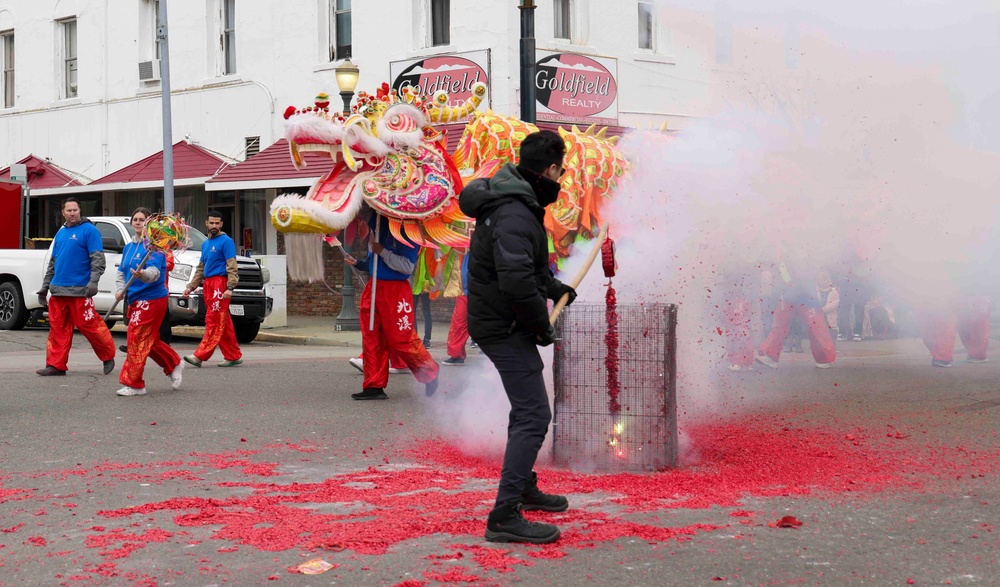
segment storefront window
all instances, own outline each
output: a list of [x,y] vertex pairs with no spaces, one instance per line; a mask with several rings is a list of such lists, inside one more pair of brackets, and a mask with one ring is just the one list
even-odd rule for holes
[[247,255],[262,254],[266,253],[265,238],[265,232],[267,225],[270,221],[266,203],[266,195],[264,190],[249,190],[240,192],[239,205],[240,233],[232,235],[240,251]]

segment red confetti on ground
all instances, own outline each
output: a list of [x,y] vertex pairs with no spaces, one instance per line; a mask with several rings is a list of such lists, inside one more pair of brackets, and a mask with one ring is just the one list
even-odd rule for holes
[[444,573],[434,572],[428,571],[424,573],[425,578],[432,581],[436,581],[444,583],[454,583],[458,582],[475,583],[482,579],[477,575],[473,575],[465,574],[466,568],[457,566]]
[[[270,552],[348,549],[359,555],[382,554],[403,542],[438,536],[480,541],[500,467],[499,459],[470,456],[441,441],[427,441],[401,455],[392,454],[394,467],[373,467],[336,475],[317,483],[281,483],[276,463],[254,463],[248,458],[262,451],[238,451],[220,454],[192,454],[189,459],[149,463],[101,463],[93,468],[26,474],[29,479],[42,476],[64,480],[70,477],[114,487],[125,476],[168,479],[179,489],[239,488],[251,491],[211,498],[185,496],[99,512],[113,529],[90,525],[83,528],[84,543],[104,560],[99,564],[75,563],[83,572],[111,577],[126,576],[114,563],[155,542],[182,546],[195,541]],[[445,542],[454,553],[428,556],[430,566],[463,557],[485,572],[508,573],[521,566],[568,556],[574,550],[602,547],[622,538],[638,538],[654,544],[687,539],[731,525],[694,524],[684,527],[668,527],[657,514],[669,509],[739,508],[744,500],[781,496],[850,494],[861,498],[876,492],[920,490],[922,479],[994,472],[1000,462],[1000,450],[977,451],[961,447],[916,446],[886,438],[883,430],[801,427],[777,417],[749,417],[737,421],[694,426],[685,431],[701,454],[698,466],[649,474],[588,475],[569,471],[539,470],[546,492],[594,495],[588,501],[602,504],[601,509],[573,508],[562,514],[526,514],[531,519],[553,521],[563,530],[562,538],[554,545],[518,547],[514,552],[485,546]],[[492,581],[458,566],[424,576],[427,580],[454,583]],[[132,527],[166,519],[186,530],[172,533],[155,527],[137,534]],[[27,489],[6,489],[2,495],[18,499],[43,499]],[[642,523],[622,518],[624,513],[647,513]],[[730,513],[735,518],[751,518],[755,512],[739,509]],[[299,450],[291,445],[276,445],[272,452]],[[220,573],[220,566],[205,565],[202,573]],[[20,516],[30,516],[31,506],[20,509]],[[135,575],[134,581],[147,581],[146,575]],[[606,503],[620,506],[607,513]],[[204,479],[225,479],[209,485]],[[207,474],[221,470],[228,476]]]
[[395,587],[423,587],[428,584],[423,581],[413,580],[407,580],[392,586]]
[[802,526],[804,524],[801,521],[792,516],[784,516],[775,522],[771,522],[768,524],[770,527],[781,528],[791,528],[796,529]]
[[36,546],[47,546],[48,544],[47,540],[43,537],[39,536],[34,536],[28,538],[25,542],[25,544],[30,544]]

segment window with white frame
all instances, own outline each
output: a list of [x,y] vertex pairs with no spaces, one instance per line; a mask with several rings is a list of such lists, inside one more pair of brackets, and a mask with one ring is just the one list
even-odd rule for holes
[[78,97],[78,73],[77,50],[78,46],[77,33],[77,21],[75,18],[59,21],[61,36],[62,78],[61,98],[66,99]]
[[159,12],[160,0],[147,0],[148,18],[149,25],[152,33],[150,37],[152,41],[151,54],[153,59],[160,60],[160,45],[158,41],[159,28],[160,24],[160,17]]
[[554,30],[554,38],[568,40],[572,39],[571,32],[571,0],[553,0],[554,14],[553,12]]
[[654,50],[654,5],[650,2],[638,2],[638,49]]
[[14,31],[12,30],[0,33],[0,50],[2,50],[2,72],[3,104],[4,108],[12,108],[15,104],[15,74]]
[[351,0],[330,0],[330,9],[329,36],[330,41],[329,58],[331,62],[352,57],[352,11]]
[[432,46],[450,45],[450,0],[431,0],[431,42]]
[[222,75],[229,75],[237,73],[236,62],[236,33],[235,29],[236,17],[235,0],[222,0],[222,33],[221,37],[222,43]]

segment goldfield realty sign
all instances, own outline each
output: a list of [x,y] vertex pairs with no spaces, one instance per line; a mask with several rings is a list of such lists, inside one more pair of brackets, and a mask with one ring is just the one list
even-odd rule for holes
[[[404,87],[410,87],[429,97],[440,89],[448,93],[450,105],[458,105],[470,98],[473,85],[478,82],[485,83],[489,89],[490,53],[486,50],[462,53],[437,55],[390,63],[391,86],[398,91]],[[491,106],[489,91],[483,101],[487,108]]]
[[535,76],[537,120],[546,121],[606,125],[618,125],[618,111],[617,64],[616,59],[570,53],[557,53],[538,49]]

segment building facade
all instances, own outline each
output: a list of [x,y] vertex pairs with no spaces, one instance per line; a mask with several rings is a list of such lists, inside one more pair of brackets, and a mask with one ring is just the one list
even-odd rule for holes
[[[336,68],[348,57],[360,68],[357,89],[371,91],[380,84],[408,79],[428,90],[446,88],[460,93],[470,79],[447,75],[448,64],[435,70],[435,57],[459,57],[474,64],[490,86],[489,108],[514,115],[520,111],[519,50],[521,11],[516,1],[384,0],[380,1],[322,0],[0,0],[0,45],[3,81],[0,85],[0,167],[34,154],[74,173],[74,183],[32,192],[33,231],[46,232],[59,224],[57,201],[71,194],[85,201],[88,214],[129,214],[137,204],[162,209],[162,175],[135,185],[101,180],[162,151],[158,29],[160,2],[167,2],[173,138],[218,155],[220,172],[277,142],[283,136],[283,111],[288,105],[307,106],[320,91],[329,93],[337,105]],[[799,66],[794,32],[764,42],[734,28],[722,1],[711,14],[668,8],[663,3],[632,0],[542,0],[535,2],[535,34],[538,56],[538,118],[566,124],[596,122],[610,126],[683,129],[689,122],[712,112],[725,97],[727,87],[739,87],[741,69],[764,58],[784,73]],[[195,178],[180,188],[193,224],[209,209],[222,207],[231,212],[231,233],[246,253],[277,254],[280,239],[270,225],[266,210],[276,194],[303,187],[277,178],[248,186]],[[593,85],[573,76],[573,69],[604,72]],[[753,52],[739,53],[738,46],[752,43]],[[551,67],[560,59],[566,70]]]

